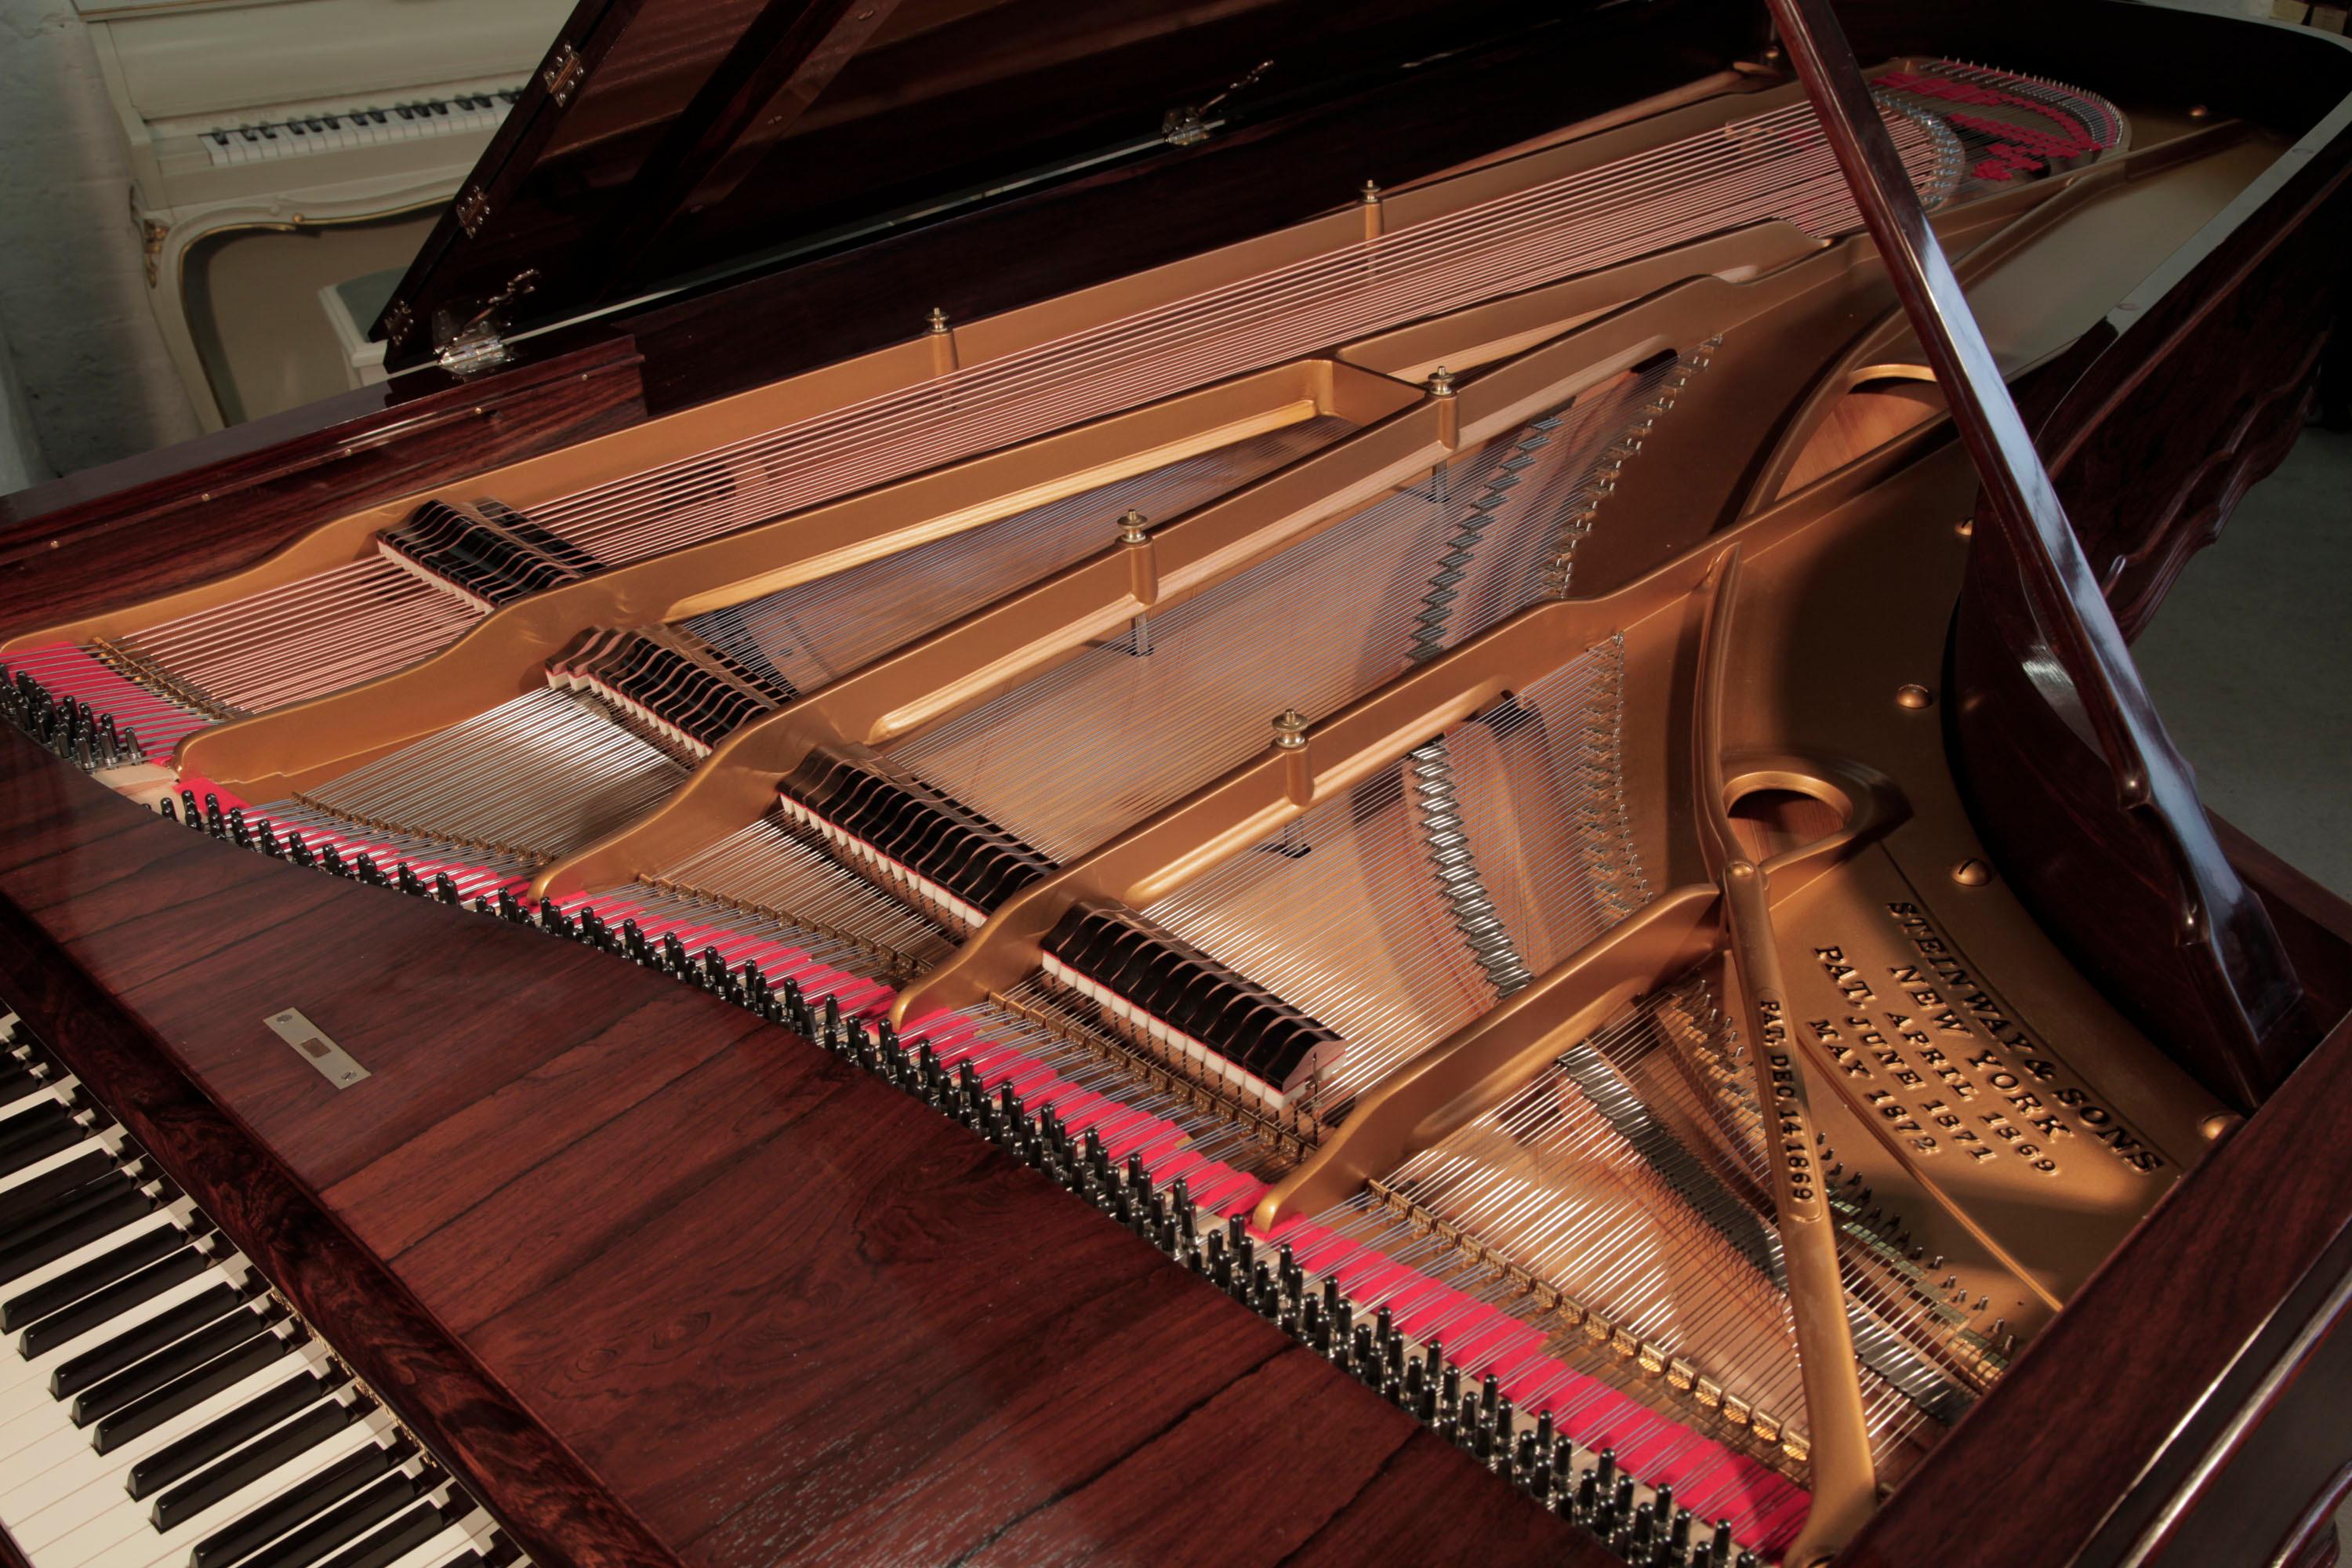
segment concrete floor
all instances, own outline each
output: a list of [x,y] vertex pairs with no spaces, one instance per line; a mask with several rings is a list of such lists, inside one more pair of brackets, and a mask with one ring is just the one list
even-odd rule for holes
[[2352,434],[2311,428],[2278,470],[2250,492],[2218,542],[2194,558],[2134,648],[2147,685],[2179,750],[2193,764],[2208,806],[2336,892],[2352,899]]

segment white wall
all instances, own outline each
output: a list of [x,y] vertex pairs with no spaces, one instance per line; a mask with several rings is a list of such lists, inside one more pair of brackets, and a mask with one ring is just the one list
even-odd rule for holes
[[199,429],[146,307],[142,252],[127,204],[129,181],[96,58],[69,0],[0,0],[0,328],[47,463],[56,472],[70,471],[195,435]]

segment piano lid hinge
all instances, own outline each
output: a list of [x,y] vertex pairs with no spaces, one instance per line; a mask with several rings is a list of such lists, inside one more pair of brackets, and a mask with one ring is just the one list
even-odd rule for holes
[[586,61],[569,42],[559,42],[553,54],[542,70],[541,79],[551,101],[558,107],[566,106],[586,74]]
[[1180,106],[1164,112],[1160,132],[1162,140],[1173,146],[1187,147],[1204,142],[1225,121],[1211,118],[1212,112],[1232,96],[1255,85],[1273,68],[1273,60],[1265,60],[1213,97],[1199,104]]
[[457,221],[467,237],[472,238],[477,237],[490,210],[490,204],[487,191],[478,184],[466,191],[458,200],[456,209]]
[[436,363],[445,370],[462,377],[503,365],[512,357],[512,349],[503,337],[505,311],[509,305],[535,289],[541,276],[536,268],[528,268],[514,277],[462,325],[449,326],[449,317],[441,317],[442,330],[436,336]]

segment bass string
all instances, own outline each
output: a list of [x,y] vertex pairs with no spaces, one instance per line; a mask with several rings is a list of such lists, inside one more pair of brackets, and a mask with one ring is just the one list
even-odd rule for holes
[[835,860],[787,826],[779,812],[772,812],[652,876],[652,881],[838,932],[928,966],[955,951],[955,939],[933,922]]
[[305,794],[306,803],[357,819],[392,824],[427,836],[502,845],[548,860],[592,842],[660,802],[683,781],[688,771],[671,757],[620,725],[596,701],[564,689],[542,688],[416,742]]

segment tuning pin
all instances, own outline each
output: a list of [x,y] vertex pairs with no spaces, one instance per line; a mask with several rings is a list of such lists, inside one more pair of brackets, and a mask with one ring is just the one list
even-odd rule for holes
[[433,879],[433,894],[437,900],[453,908],[458,904],[460,896],[454,881],[446,871],[435,872]]
[[242,808],[232,808],[226,815],[226,823],[230,837],[239,847],[249,847],[251,843],[249,832]]
[[345,875],[345,866],[335,846],[330,843],[320,852],[320,862],[329,873],[339,876]]
[[[352,858],[355,879],[364,885],[373,886],[383,886],[384,879],[379,868],[368,852],[361,851]],[[504,905],[502,901],[500,912],[504,913]]]
[[180,793],[182,807],[182,820],[190,826],[201,828],[203,822],[202,804],[193,790],[183,788]]
[[842,1015],[837,997],[830,994],[825,997],[823,1011],[823,1038],[821,1043],[832,1046],[841,1039]]
[[528,916],[510,888],[502,886],[497,891],[496,907],[499,917],[504,921],[514,923],[523,923],[527,921]]
[[257,834],[257,843],[261,852],[274,858],[283,858],[285,854],[284,847],[277,837],[273,825],[266,819],[260,826]]
[[289,829],[287,846],[288,858],[297,865],[308,868],[316,865],[316,858],[299,830]]
[[428,895],[429,889],[416,876],[407,860],[396,862],[394,884],[401,892],[413,896],[420,897]]
[[143,747],[133,730],[126,727],[120,733],[120,753],[131,762],[144,762]]
[[1668,1534],[1667,1542],[1670,1562],[1678,1564],[1688,1563],[1696,1518],[1688,1508],[1675,1510]]
[[158,801],[158,810],[164,817],[176,823],[179,819],[174,802],[168,795]]
[[207,829],[216,837],[221,834],[223,820],[222,810],[217,795],[208,792],[204,798],[204,815]]
[[1718,1519],[1715,1525],[1708,1551],[1710,1568],[1728,1568],[1734,1543],[1731,1523],[1727,1519]]

